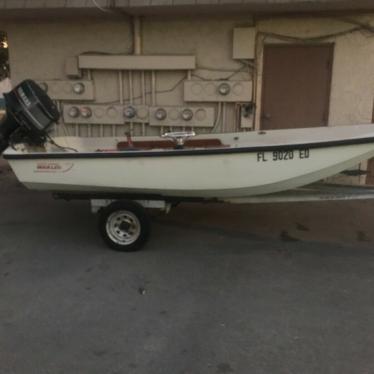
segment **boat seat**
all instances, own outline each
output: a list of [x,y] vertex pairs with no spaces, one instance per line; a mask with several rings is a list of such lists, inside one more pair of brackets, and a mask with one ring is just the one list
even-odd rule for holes
[[[176,146],[172,141],[166,140],[148,140],[144,141],[132,141],[133,148],[138,149],[150,150],[151,149],[172,149]],[[216,138],[212,138],[208,139],[190,139],[185,142],[184,148],[210,148],[227,147],[226,145],[222,144],[221,140]],[[117,150],[122,151],[130,149],[129,145],[127,141],[122,141],[117,144]]]

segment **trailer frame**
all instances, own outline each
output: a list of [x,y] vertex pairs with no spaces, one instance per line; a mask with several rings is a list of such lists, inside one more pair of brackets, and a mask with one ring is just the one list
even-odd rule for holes
[[99,230],[104,240],[109,247],[117,251],[130,252],[141,249],[148,240],[150,233],[151,224],[147,209],[157,209],[169,214],[171,209],[181,203],[221,203],[244,204],[284,203],[303,202],[348,201],[374,199],[374,187],[364,186],[352,186],[323,183],[322,182],[287,191],[265,195],[254,196],[245,198],[210,199],[152,195],[148,195],[113,193],[89,193],[57,192],[53,194],[54,198],[68,200],[90,200],[91,212],[99,214]]

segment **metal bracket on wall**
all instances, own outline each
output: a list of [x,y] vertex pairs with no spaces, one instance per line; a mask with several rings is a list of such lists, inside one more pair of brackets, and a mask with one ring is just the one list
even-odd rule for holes
[[92,81],[84,80],[47,80],[45,81],[39,81],[37,82],[48,94],[53,100],[76,100],[85,101],[94,100],[94,89]]
[[252,99],[252,81],[204,81],[192,80],[184,82],[184,100],[188,102],[250,102]]
[[103,124],[122,125],[129,122],[138,123],[147,123],[149,120],[149,110],[147,106],[139,105],[129,105],[125,106],[119,105],[105,105],[97,104],[93,105],[77,104],[65,104],[63,107],[63,116],[65,124]]
[[156,106],[154,107],[150,107],[149,114],[149,124],[152,126],[185,127],[214,127],[214,108],[208,107],[175,106]]

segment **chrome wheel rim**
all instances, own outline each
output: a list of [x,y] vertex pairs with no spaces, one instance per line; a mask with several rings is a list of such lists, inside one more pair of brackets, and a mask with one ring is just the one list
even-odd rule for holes
[[106,230],[109,237],[114,243],[121,245],[129,245],[135,242],[139,238],[141,231],[141,227],[140,222],[136,215],[129,211],[122,210],[114,212],[108,217],[106,225]]

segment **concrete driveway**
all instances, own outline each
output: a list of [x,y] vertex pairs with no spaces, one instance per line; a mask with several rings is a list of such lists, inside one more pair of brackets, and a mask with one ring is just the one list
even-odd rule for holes
[[19,185],[3,163],[0,175],[0,373],[5,374],[76,374],[159,374],[251,373],[256,374],[300,373],[369,374],[374,373],[374,255],[372,230],[374,214],[374,203],[298,204],[248,207],[189,205],[180,206],[168,216],[155,216],[151,241],[142,252],[127,254],[116,253],[105,248],[96,230],[96,217],[90,214],[88,204],[55,201],[47,194],[28,191]]

